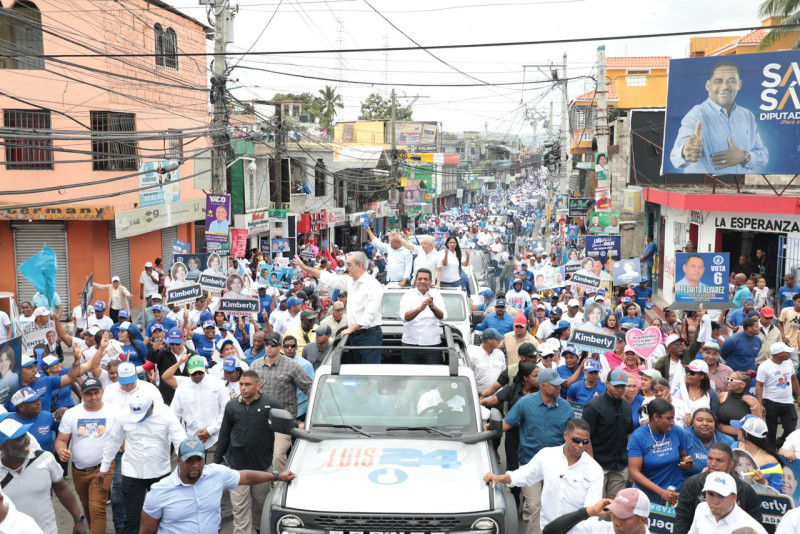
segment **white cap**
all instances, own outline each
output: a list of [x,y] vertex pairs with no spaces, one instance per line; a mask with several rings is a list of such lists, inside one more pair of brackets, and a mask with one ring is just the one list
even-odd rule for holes
[[118,379],[121,384],[130,384],[136,382],[137,378],[135,367],[132,363],[128,362],[123,362],[118,365],[117,371]]
[[709,369],[707,364],[704,360],[700,359],[696,359],[689,364],[684,367],[687,369],[696,372],[705,373],[707,376],[709,373]]
[[163,299],[161,295],[156,293],[151,296],[151,300],[155,299],[162,300],[164,300]]
[[34,310],[33,315],[34,317],[38,317],[43,316],[49,317],[50,316],[50,312],[47,308],[43,307],[38,307]]
[[128,331],[131,325],[131,323],[127,321],[123,322],[122,322],[119,327],[119,330],[124,331]]
[[91,335],[93,336],[101,329],[96,325],[92,325],[92,326],[88,328],[87,332]]
[[723,472],[713,472],[708,474],[703,487],[703,491],[712,491],[724,497],[734,494],[737,494],[736,482],[730,474]]
[[580,306],[580,304],[578,300],[573,298],[568,301],[568,307],[575,307]]
[[120,282],[120,278],[117,276],[113,276],[111,279],[112,283],[115,282]]
[[152,268],[153,266],[154,265],[150,262],[146,262],[145,264],[145,268]]
[[741,420],[731,420],[730,424],[732,427],[740,429],[744,432],[755,437],[763,438],[766,437],[768,430],[767,426],[764,420],[752,414],[749,414],[744,416]]
[[45,356],[42,360],[43,365],[48,368],[52,366],[59,361],[58,357],[51,354],[47,356]]
[[[144,419],[153,403],[152,397],[141,395],[140,393],[136,393],[129,399],[129,409],[135,420],[138,422]],[[123,367],[121,363],[119,367]]]
[[787,353],[791,353],[795,350],[790,346],[782,342],[775,342],[770,347],[770,354],[775,355],[786,352]]
[[676,341],[684,339],[680,336],[676,334],[672,334],[667,337],[665,341],[664,346],[667,347]]

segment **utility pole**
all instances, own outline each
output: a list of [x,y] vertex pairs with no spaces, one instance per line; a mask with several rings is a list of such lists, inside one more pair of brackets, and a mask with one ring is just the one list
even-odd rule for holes
[[215,13],[214,44],[214,56],[212,68],[213,76],[211,80],[211,100],[214,106],[211,137],[214,147],[212,153],[212,189],[215,194],[227,194],[226,165],[226,148],[229,140],[227,130],[228,117],[226,106],[227,63],[226,48],[228,37],[228,0],[214,0],[213,8]]
[[554,106],[552,100],[550,103],[549,117],[548,128],[548,143],[553,143],[553,132],[554,110]]
[[567,78],[567,55],[565,52],[563,56],[561,80],[562,92],[561,128],[560,137],[561,159],[559,169],[559,193],[566,193],[569,189],[569,177],[571,164],[568,164],[569,150],[568,111],[567,89],[568,85]]
[[397,199],[397,167],[396,132],[396,128],[395,124],[396,120],[396,94],[394,89],[391,90],[391,121],[390,128],[391,150],[391,186],[392,200]]
[[275,104],[275,116],[277,120],[275,142],[276,182],[276,192],[275,196],[276,202],[276,208],[283,209],[282,200],[282,190],[285,168],[283,164],[283,159],[286,149],[285,144],[286,128],[283,119],[283,104],[279,102]]
[[[604,44],[597,48],[597,58],[598,76],[596,88],[597,102],[598,100],[595,122],[595,134],[597,141],[597,153],[607,153],[609,142],[608,112],[607,95],[606,68],[606,56]],[[588,193],[594,195],[594,188],[598,186],[598,177],[595,176]],[[607,175],[604,182],[610,185],[610,176]]]

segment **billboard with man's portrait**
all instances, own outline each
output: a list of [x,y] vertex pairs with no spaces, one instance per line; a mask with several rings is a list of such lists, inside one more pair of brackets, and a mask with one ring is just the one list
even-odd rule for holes
[[662,169],[662,174],[795,174],[800,172],[800,131],[797,126],[800,122],[800,56],[796,50],[764,53],[670,60]]
[[676,253],[676,263],[675,302],[693,302],[698,303],[729,302],[729,253]]

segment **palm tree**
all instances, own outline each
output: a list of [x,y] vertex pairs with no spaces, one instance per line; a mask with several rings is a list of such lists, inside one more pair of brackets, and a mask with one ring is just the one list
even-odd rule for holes
[[[782,27],[772,29],[759,44],[759,49],[764,49],[774,44],[784,37],[790,34],[797,34],[800,23],[800,0],[764,0],[759,8],[759,15],[762,17],[771,17],[773,16],[782,17],[781,24]],[[793,43],[793,49],[800,49],[800,38]]]
[[322,102],[322,126],[327,129],[331,127],[332,123],[337,111],[336,108],[342,109],[344,108],[342,96],[336,93],[336,89],[326,85],[323,90],[317,91],[320,93]]

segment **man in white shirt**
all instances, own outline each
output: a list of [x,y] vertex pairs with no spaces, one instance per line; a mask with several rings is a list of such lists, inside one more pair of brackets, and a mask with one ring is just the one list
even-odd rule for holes
[[[82,403],[67,410],[60,421],[55,449],[62,462],[73,461],[72,472],[74,486],[87,517],[88,528],[105,533],[106,527],[106,505],[111,487],[112,477],[107,477],[104,484],[101,488],[94,487],[97,473],[102,460],[104,446],[119,416],[119,407],[103,402],[103,390],[100,382],[92,377],[83,382],[81,389]],[[114,471],[114,466],[110,466],[110,472]]]
[[[570,534],[650,534],[648,529],[650,509],[650,501],[642,491],[636,488],[627,488],[617,493],[613,501],[609,499],[602,499],[594,504],[563,515],[551,521],[544,530],[542,534],[558,534],[566,532]],[[609,521],[598,521],[594,519],[601,516],[609,517]]]
[[523,285],[523,281],[519,278],[513,279],[512,290],[507,291],[505,299],[509,306],[517,310],[523,311],[531,306],[531,299],[530,294],[526,292],[522,289]]
[[476,384],[479,392],[484,391],[495,382],[500,374],[506,367],[505,356],[498,348],[503,338],[495,328],[488,328],[482,332],[482,344],[479,346],[472,345],[468,346],[468,353],[470,357],[470,364],[475,376]]
[[440,261],[439,253],[434,246],[434,241],[432,237],[426,236],[419,240],[420,244],[416,245],[403,238],[399,233],[391,233],[392,238],[396,236],[407,249],[411,250],[414,257],[412,276],[412,280],[416,278],[416,275],[420,268],[425,268],[430,270],[434,279],[432,284],[436,284],[436,274]]
[[188,436],[196,436],[204,443],[208,461],[213,461],[213,458],[226,404],[230,399],[224,382],[215,376],[209,376],[206,372],[206,358],[196,355],[188,360],[187,366],[190,380],[184,380],[179,383],[170,407],[175,415],[180,419]]
[[501,253],[503,252],[504,248],[502,241],[500,237],[496,237],[495,242],[489,245],[490,259],[490,263],[497,269],[501,260]]
[[12,336],[12,331],[10,318],[4,311],[0,310],[0,343],[4,343],[9,340]]
[[0,490],[0,533],[5,534],[13,534],[17,533],[24,534],[43,534],[43,531],[31,517],[17,510],[10,499],[6,498]]
[[384,243],[374,235],[371,228],[367,226],[367,231],[370,237],[373,246],[384,254],[386,259],[386,278],[387,282],[395,282],[401,287],[407,285],[410,280],[413,260],[412,254],[404,248],[397,233],[391,236],[389,245]]
[[128,409],[130,399],[137,394],[142,396],[151,398],[155,404],[164,404],[163,398],[158,388],[149,382],[138,379],[134,364],[127,362],[123,362],[118,365],[117,372],[118,381],[108,385],[104,392],[103,399],[105,403],[115,405],[122,410]]
[[[800,385],[795,374],[793,363],[789,359],[794,349],[781,341],[770,345],[771,360],[766,361],[759,366],[757,371],[756,396],[758,400],[764,406],[768,431],[766,437],[773,449],[777,450],[783,443],[789,434],[795,430],[797,425],[797,416],[792,391],[800,398]],[[783,429],[783,436],[777,441],[777,430],[779,421]]]
[[583,313],[580,310],[580,302],[575,298],[569,300],[567,304],[568,308],[566,315],[562,316],[564,320],[568,321],[573,329],[577,328],[585,322]]
[[64,478],[63,470],[51,453],[40,449],[34,450],[28,432],[31,424],[23,424],[13,419],[9,413],[0,415],[0,477],[4,484],[3,491],[15,504],[20,511],[34,519],[45,534],[59,534],[52,500],[50,496],[52,491],[67,510],[74,520],[73,534],[85,534],[87,531],[85,518],[78,503]]
[[750,527],[759,534],[766,534],[765,528],[737,505],[737,487],[733,478],[730,474],[722,472],[714,472],[707,477],[703,489],[706,501],[698,505],[695,511],[694,519],[688,534],[728,534],[742,527]]
[[[559,516],[593,504],[603,497],[603,469],[586,451],[590,443],[590,429],[588,423],[578,418],[567,421],[564,436],[565,442],[563,446],[547,447],[540,450],[529,462],[516,470],[497,475],[490,472],[484,475],[484,481],[495,486],[500,482],[512,487],[530,486],[542,480],[543,484],[541,501],[540,528],[544,527]],[[533,525],[529,525],[527,532],[539,531]]]
[[118,422],[112,430],[103,450],[103,458],[95,482],[100,486],[104,485],[106,476],[115,457],[121,446],[125,441],[125,450],[122,456],[122,493],[125,509],[125,525],[123,531],[127,534],[139,533],[141,514],[146,494],[152,485],[171,472],[170,457],[170,443],[177,450],[186,436],[180,422],[170,409],[162,404],[154,404],[152,398],[137,393],[130,398],[127,411],[122,413]]
[[[441,345],[441,337],[440,324],[446,317],[444,301],[439,291],[431,288],[433,275],[430,269],[423,267],[418,270],[415,279],[415,287],[410,289],[404,294],[399,303],[399,314],[403,321],[402,344],[408,346],[432,347]],[[441,355],[439,351],[406,349],[402,351],[402,362],[406,364],[436,364],[441,363]]]
[[[795,508],[786,513],[781,520],[774,534],[795,534],[800,531],[800,508]],[[1,522],[0,526],[2,526]]]
[[[348,297],[347,314],[348,326],[340,335],[349,336],[348,344],[352,346],[379,346],[383,345],[381,304],[383,295],[383,286],[367,272],[369,268],[369,261],[363,252],[352,252],[346,255],[347,275],[337,275],[324,271],[319,271],[306,265],[299,256],[295,256],[295,263],[309,275],[331,288],[347,291]],[[381,363],[381,350],[358,350],[350,352],[355,363]]]
[[158,273],[154,271],[153,266],[151,262],[146,262],[145,267],[140,276],[139,283],[140,281],[140,299],[146,301],[147,307],[152,304],[151,296],[158,293],[158,287],[159,277]]

